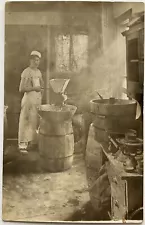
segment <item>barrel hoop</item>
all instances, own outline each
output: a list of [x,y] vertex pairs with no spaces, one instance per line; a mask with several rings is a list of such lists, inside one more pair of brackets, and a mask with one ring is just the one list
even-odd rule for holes
[[99,173],[99,169],[98,171],[97,168],[91,167],[87,165],[86,164],[86,169],[90,169],[92,171],[86,171],[89,172]]
[[51,135],[44,134],[39,131],[39,134],[46,137],[56,137],[61,136],[59,137],[70,135],[74,134],[72,133],[74,132],[66,134],[64,135],[65,134],[59,135],[61,134],[57,135],[53,135],[49,134]]
[[[92,122],[94,130],[96,130],[101,131],[105,133],[106,131],[106,130],[101,128],[98,127],[93,123]],[[115,133],[111,130],[107,130],[109,133],[110,132]]]
[[62,157],[52,158],[41,155],[41,158],[44,158],[47,159],[45,158],[54,160],[56,159],[58,160],[59,159],[64,159],[69,158],[73,156],[73,153],[72,155],[64,157]]
[[[97,152],[92,152],[87,149],[86,152],[86,160],[88,160],[89,156],[87,155],[93,155],[94,157],[98,156],[98,152],[96,151]],[[101,147],[99,145],[100,149],[97,151],[102,151]]]
[[[92,170],[92,172],[95,171],[97,172],[98,171],[97,169],[99,169],[90,165],[89,165],[86,163],[86,166],[87,168]],[[99,166],[98,167],[99,167]],[[97,170],[97,171],[96,170]]]
[[101,201],[101,197],[99,198],[92,194],[93,193],[89,191],[89,192],[91,196],[92,198],[93,196],[93,199],[100,201]]

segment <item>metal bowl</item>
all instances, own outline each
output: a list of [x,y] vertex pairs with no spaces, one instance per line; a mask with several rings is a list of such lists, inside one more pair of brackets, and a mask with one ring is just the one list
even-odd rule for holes
[[38,113],[43,119],[55,122],[61,122],[71,119],[75,113],[77,109],[77,107],[72,105],[65,105],[61,107],[60,107],[53,105],[45,104],[47,105],[42,105],[38,107]]

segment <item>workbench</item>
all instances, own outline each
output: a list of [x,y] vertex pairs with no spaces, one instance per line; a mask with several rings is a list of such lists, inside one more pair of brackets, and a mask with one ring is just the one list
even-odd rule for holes
[[142,207],[143,207],[143,175],[136,172],[131,173],[125,172],[123,164],[124,163],[118,160],[117,159],[113,154],[109,152],[107,147],[103,145],[102,146],[102,155],[104,162],[106,165],[107,172],[109,181],[111,188],[111,212],[110,214],[111,220],[121,220],[123,221],[132,219],[130,218],[131,214],[136,210]]

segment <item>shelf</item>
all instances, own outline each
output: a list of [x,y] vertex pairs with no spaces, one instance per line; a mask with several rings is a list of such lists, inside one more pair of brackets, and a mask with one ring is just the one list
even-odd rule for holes
[[141,62],[139,63],[144,63],[144,58],[139,58],[141,59],[131,59],[130,62],[132,63]]
[[139,59],[134,59],[130,60],[131,63],[135,63],[139,62]]

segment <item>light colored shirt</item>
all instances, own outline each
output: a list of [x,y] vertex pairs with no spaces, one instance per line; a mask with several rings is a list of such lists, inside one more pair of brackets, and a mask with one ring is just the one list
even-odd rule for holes
[[43,84],[42,75],[39,69],[34,70],[29,67],[27,68],[22,72],[21,76],[21,80],[19,88],[19,91],[22,92],[26,88],[39,87],[43,87]]

